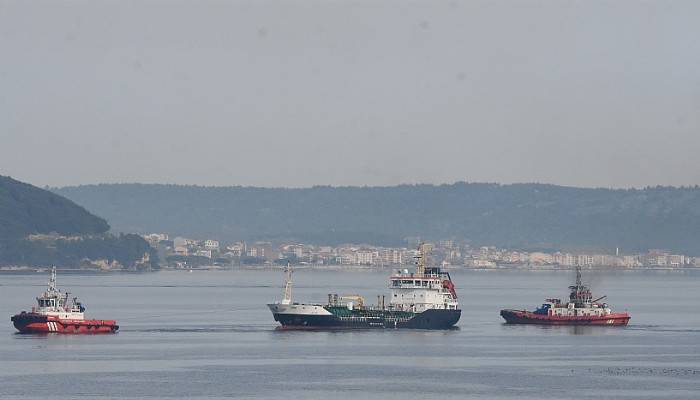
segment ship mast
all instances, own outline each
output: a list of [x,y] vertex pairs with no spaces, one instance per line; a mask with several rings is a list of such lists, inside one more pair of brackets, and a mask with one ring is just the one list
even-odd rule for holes
[[285,281],[284,296],[281,304],[291,304],[292,286],[292,268],[289,260],[285,269]]
[[576,267],[576,281],[575,283],[576,287],[581,287],[582,285],[582,279],[581,268],[578,264]]
[[53,293],[57,291],[56,286],[56,267],[52,266],[51,274],[49,283],[48,284],[48,293]]
[[425,260],[427,253],[432,246],[426,243],[421,243],[418,247],[418,253],[416,257],[417,261],[416,265],[416,275],[423,275],[425,272]]
[[581,266],[577,264],[576,269],[576,281],[574,286],[568,286],[571,291],[570,296],[570,301],[574,303],[576,307],[581,307],[587,304],[592,304],[592,295],[590,290],[587,286],[583,285],[582,281]]

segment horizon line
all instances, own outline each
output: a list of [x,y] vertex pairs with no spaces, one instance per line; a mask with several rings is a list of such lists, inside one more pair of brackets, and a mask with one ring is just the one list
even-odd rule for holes
[[465,185],[517,186],[523,186],[527,185],[538,186],[546,186],[577,189],[604,190],[636,190],[659,189],[700,189],[700,185],[696,184],[680,185],[647,185],[642,187],[636,186],[620,186],[616,187],[610,186],[580,186],[532,181],[522,182],[506,182],[506,183],[483,181],[462,181],[442,182],[440,183],[414,182],[399,183],[388,185],[345,185],[319,184],[300,186],[264,186],[224,184],[205,185],[186,183],[142,182],[110,182],[86,183],[58,186],[46,185],[42,187],[52,190],[57,190],[84,187],[99,186],[125,186],[129,185],[138,186],[168,186],[188,188],[215,188],[219,189],[232,188],[261,189],[270,189],[305,190],[322,188],[341,189],[379,189],[418,186],[430,186],[435,187]]

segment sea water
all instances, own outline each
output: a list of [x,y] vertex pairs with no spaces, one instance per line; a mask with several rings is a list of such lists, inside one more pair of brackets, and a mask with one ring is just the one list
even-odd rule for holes
[[[0,275],[0,346],[0,398],[59,399],[110,398],[156,399],[211,398],[277,399],[446,399],[469,398],[500,399],[658,399],[700,399],[700,271],[606,271],[584,274],[596,296],[608,295],[607,301],[615,311],[628,311],[633,316],[628,327],[553,327],[504,325],[498,311],[502,308],[535,308],[547,297],[566,297],[574,274],[570,271],[450,271],[458,291],[463,316],[455,329],[446,331],[395,330],[325,331],[280,331],[265,304],[281,298],[283,274],[278,270],[237,270],[229,271],[164,271],[155,273],[78,275],[58,273],[59,287],[77,294],[87,307],[88,318],[117,319],[121,329],[116,335],[16,335],[9,316],[32,307],[35,297],[45,289],[48,274]],[[293,300],[326,302],[328,293],[363,295],[368,303],[376,302],[377,294],[388,294],[388,271],[328,271],[308,269],[294,272]]]

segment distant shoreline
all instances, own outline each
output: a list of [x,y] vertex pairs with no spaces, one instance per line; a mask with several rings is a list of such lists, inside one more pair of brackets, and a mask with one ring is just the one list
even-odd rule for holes
[[[146,274],[156,272],[175,272],[180,271],[184,272],[215,271],[230,271],[234,270],[247,271],[273,271],[280,270],[285,266],[271,265],[247,265],[243,266],[225,267],[214,266],[185,269],[181,268],[164,268],[152,270],[137,271],[133,270],[105,270],[74,268],[58,269],[63,274],[88,275],[119,274]],[[368,266],[346,265],[294,265],[295,270],[331,271],[372,272],[401,270],[405,269],[412,270],[407,266]],[[570,271],[576,267],[570,266],[534,266],[508,265],[487,268],[459,267],[446,268],[448,272],[467,271],[479,271],[483,272],[498,271],[529,271],[536,272],[559,271]],[[667,267],[598,267],[588,268],[586,270],[607,271],[700,271],[700,267],[671,268]],[[13,267],[0,267],[0,275],[23,275],[48,273],[50,267]]]

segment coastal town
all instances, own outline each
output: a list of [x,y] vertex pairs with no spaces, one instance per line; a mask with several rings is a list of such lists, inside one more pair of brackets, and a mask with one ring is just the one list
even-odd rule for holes
[[[405,238],[405,247],[385,247],[366,244],[347,244],[334,246],[298,243],[274,243],[266,241],[239,241],[225,243],[212,239],[193,239],[181,237],[172,238],[163,232],[142,235],[157,252],[163,268],[180,269],[209,268],[229,268],[251,266],[264,266],[285,265],[288,261],[294,264],[322,267],[351,267],[378,268],[408,266],[415,262],[416,248],[421,238]],[[600,252],[527,251],[487,246],[477,246],[468,242],[448,239],[431,242],[430,262],[445,268],[465,268],[480,269],[503,268],[568,268],[578,266],[593,268],[644,268],[667,269],[695,268],[700,267],[700,257],[677,254],[661,249],[652,249],[642,253],[626,253],[617,248],[609,254]]]

